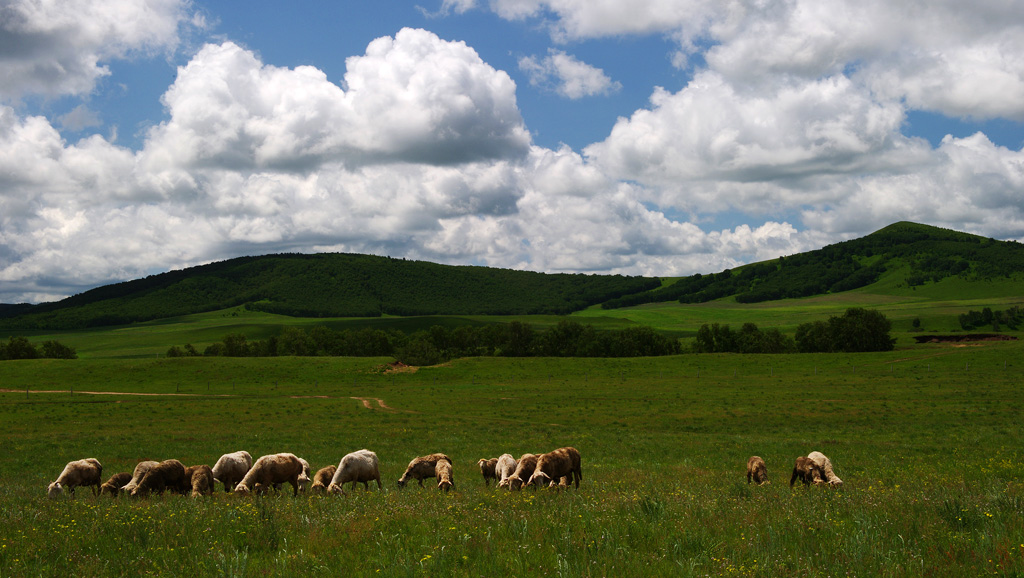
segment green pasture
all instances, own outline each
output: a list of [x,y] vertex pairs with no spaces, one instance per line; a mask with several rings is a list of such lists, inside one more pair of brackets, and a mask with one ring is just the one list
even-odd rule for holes
[[[98,335],[91,335],[91,355],[78,359],[0,362],[0,417],[6,447],[0,471],[0,576],[293,576],[297,575],[468,576],[523,575],[582,576],[1019,576],[1024,573],[1024,390],[1023,346],[1017,342],[902,347],[888,353],[809,355],[699,355],[630,359],[462,359],[437,367],[391,371],[387,359],[319,358],[118,358],[123,348],[112,336],[106,357]],[[337,462],[347,452],[366,447],[380,455],[384,490],[351,490],[346,497],[273,496],[244,499],[222,493],[197,500],[168,495],[139,500],[96,498],[83,488],[74,499],[48,500],[44,490],[69,460],[96,456],[106,475],[131,470],[139,460],[177,458],[187,464],[212,463],[223,453],[245,448],[255,456],[290,450],[317,468]],[[485,487],[474,462],[503,453],[541,452],[572,444],[583,456],[583,482],[579,490],[507,492]],[[456,491],[394,486],[410,458],[435,451],[446,452],[454,458]],[[846,484],[840,488],[788,486],[793,459],[814,450],[825,452]],[[150,326],[133,337],[154,349],[162,338],[217,333],[247,319],[211,316],[201,329]],[[752,488],[745,481],[745,461],[755,453],[767,461],[771,485]]]

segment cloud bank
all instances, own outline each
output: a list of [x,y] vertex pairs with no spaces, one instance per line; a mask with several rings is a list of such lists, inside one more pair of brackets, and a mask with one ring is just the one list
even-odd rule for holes
[[[181,1],[55,3],[18,0],[0,9],[0,205],[0,302],[53,300],[101,284],[239,255],[287,251],[351,251],[533,270],[668,275],[710,272],[862,235],[903,218],[1003,238],[1024,238],[1024,152],[996,145],[985,134],[945,139],[936,146],[901,132],[911,109],[958,117],[1024,120],[1024,14],[1003,3],[910,2],[643,0],[636,2],[549,0],[443,3],[448,19],[479,9],[528,26],[541,24],[559,46],[598,38],[657,35],[673,39],[676,62],[691,78],[676,92],[653,86],[647,106],[619,119],[604,139],[579,150],[536,146],[517,105],[518,87],[509,73],[492,67],[469,45],[411,27],[369,42],[364,53],[346,58],[346,73],[335,83],[314,66],[280,67],[231,39],[203,45],[193,52],[160,98],[167,117],[150,128],[137,151],[96,135],[68,143],[60,129],[95,125],[99,121],[86,104],[59,119],[23,113],[24,97],[89,94],[108,73],[107,62],[176,50],[195,19],[192,4]],[[519,68],[531,82],[572,99],[613,93],[620,86],[600,69],[554,47],[545,56],[521,58]],[[712,227],[717,219],[747,223]]]

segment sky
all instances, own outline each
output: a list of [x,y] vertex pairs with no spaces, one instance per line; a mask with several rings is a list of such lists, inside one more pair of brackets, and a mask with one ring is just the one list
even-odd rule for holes
[[54,301],[98,286],[239,256],[291,252],[348,252],[536,271],[661,276],[708,273],[861,237],[896,221],[908,220],[1002,239],[1024,240],[1024,9],[1006,0],[527,0],[316,1],[244,0],[0,0],[0,303]]

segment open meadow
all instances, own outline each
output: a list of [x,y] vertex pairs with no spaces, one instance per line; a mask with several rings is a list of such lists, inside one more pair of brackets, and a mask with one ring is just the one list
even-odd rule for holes
[[[1019,576],[1024,574],[1024,365],[1019,341],[965,345],[920,345],[875,354],[699,355],[633,359],[465,358],[438,367],[392,370],[385,358],[91,358],[0,363],[0,409],[5,450],[0,469],[0,576],[114,576],[132,574],[172,576],[419,575],[698,576]],[[68,461],[93,456],[103,462],[105,478],[147,459],[213,464],[222,453],[245,449],[253,455],[293,451],[318,469],[361,447],[380,455],[384,491],[355,489],[345,497],[274,496],[245,498],[222,493],[196,500],[171,494],[143,499],[98,498],[82,487],[74,499],[48,500],[44,491]],[[579,490],[510,492],[485,486],[475,462],[480,458],[545,452],[568,444],[580,449],[584,479]],[[445,495],[429,484],[397,490],[395,483],[412,457],[439,451],[453,456],[455,491]],[[845,484],[840,488],[788,486],[794,458],[815,450],[828,454]],[[766,459],[771,484],[759,487],[746,484],[745,462],[753,454]]]

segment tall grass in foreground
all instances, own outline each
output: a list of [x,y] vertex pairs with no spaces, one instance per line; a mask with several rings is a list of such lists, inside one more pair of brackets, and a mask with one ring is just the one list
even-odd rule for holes
[[[340,575],[425,576],[555,575],[560,576],[1024,576],[1024,447],[1020,417],[1024,401],[1018,344],[994,344],[971,348],[924,347],[884,354],[777,356],[720,355],[628,360],[478,359],[402,374],[379,373],[380,360],[188,360],[36,362],[0,365],[0,383],[21,393],[0,393],[5,449],[0,471],[0,576],[73,575],[249,576]],[[83,488],[75,500],[47,500],[44,487],[71,458],[98,457],[106,475],[129,470],[139,460],[175,457],[187,463],[211,463],[222,453],[245,448],[255,455],[291,450],[319,468],[362,446],[380,454],[385,491],[355,489],[346,497],[271,496],[244,499],[222,493],[198,500],[169,495],[142,500],[94,498]],[[485,487],[474,463],[480,457],[545,451],[574,444],[583,456],[583,482],[579,490],[508,492]],[[456,490],[448,495],[414,485],[399,492],[393,484],[413,456],[443,450],[454,457]],[[816,449],[830,455],[845,486],[831,489],[787,485],[793,458]],[[189,392],[187,397],[23,393],[61,382],[85,389],[158,393]],[[743,466],[753,453],[766,458],[771,485],[747,486]],[[392,410],[368,409],[355,397],[382,398]]]

